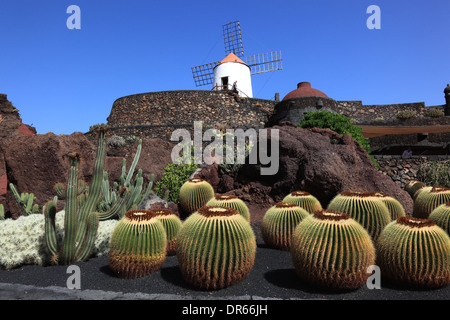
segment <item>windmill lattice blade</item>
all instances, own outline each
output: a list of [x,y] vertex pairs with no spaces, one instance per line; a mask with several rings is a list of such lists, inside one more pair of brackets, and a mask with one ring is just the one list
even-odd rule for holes
[[213,62],[215,63],[211,63],[199,66],[193,67],[191,68],[192,70],[194,80],[197,87],[200,86],[211,84],[213,83],[214,72],[213,71],[214,67],[220,62]]
[[234,21],[236,22],[231,22],[227,24],[223,25],[223,32],[225,48],[225,55],[232,53],[239,57],[243,57],[244,55],[240,25],[240,21]]
[[251,69],[251,74],[253,75],[268,72],[279,70],[282,70],[282,62],[281,51],[277,51],[273,52],[261,54],[258,54],[246,57],[246,63]]

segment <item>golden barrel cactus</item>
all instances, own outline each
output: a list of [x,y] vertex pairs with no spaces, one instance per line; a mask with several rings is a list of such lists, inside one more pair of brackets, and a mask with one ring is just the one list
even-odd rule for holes
[[197,178],[187,180],[181,187],[179,193],[179,203],[184,213],[189,215],[196,211],[199,208],[206,205],[209,200],[214,197],[214,190],[212,186],[205,180]]
[[282,201],[285,202],[293,203],[301,207],[307,211],[311,214],[312,214],[316,211],[321,210],[323,209],[319,200],[309,193],[305,191],[294,191],[285,197]]
[[250,221],[250,214],[249,209],[243,200],[239,199],[237,196],[224,194],[216,194],[214,197],[209,200],[206,204],[206,206],[216,206],[227,207],[232,208],[236,210],[248,221]]
[[370,275],[367,270],[370,266],[375,264],[375,249],[370,236],[364,228],[347,214],[330,210],[318,211],[304,219],[296,228],[293,235],[290,252],[294,266],[299,277],[304,281],[320,287],[341,290],[355,289],[364,285]]
[[414,202],[413,211],[413,217],[420,218],[424,219],[428,218],[430,214],[434,209],[440,205],[450,201],[450,188],[438,187],[435,186],[431,187],[427,187],[423,188],[421,192],[417,196]]
[[177,258],[182,275],[185,281],[195,287],[208,290],[224,288],[240,281],[247,277],[254,265],[256,250],[256,242],[254,233],[248,221],[236,210],[231,208],[215,206],[203,206],[185,220],[177,237]]

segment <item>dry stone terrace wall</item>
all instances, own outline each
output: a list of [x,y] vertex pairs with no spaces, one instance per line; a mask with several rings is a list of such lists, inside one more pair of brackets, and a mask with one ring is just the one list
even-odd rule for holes
[[268,119],[269,114],[275,105],[275,101],[251,98],[243,99],[230,92],[222,92],[199,90],[185,90],[183,91],[166,91],[138,94],[119,98],[113,104],[111,113],[107,120],[112,133],[123,136],[134,135],[140,137],[158,138],[168,140],[173,130],[180,128],[192,129],[195,121],[203,121],[203,127],[210,126],[216,128],[263,128]]
[[417,172],[421,164],[430,161],[441,161],[450,159],[450,156],[443,155],[437,156],[413,156],[410,158],[404,158],[400,156],[389,156],[386,155],[382,156],[374,156],[376,160],[380,166],[380,171],[385,175],[389,176],[396,183],[402,188],[410,181],[417,180]]
[[365,123],[373,121],[386,120],[397,120],[397,114],[402,111],[408,110],[415,111],[418,118],[424,117],[425,111],[430,108],[436,108],[444,111],[444,106],[426,107],[424,102],[381,105],[363,105],[361,101],[337,101],[337,111],[353,119],[357,123]]

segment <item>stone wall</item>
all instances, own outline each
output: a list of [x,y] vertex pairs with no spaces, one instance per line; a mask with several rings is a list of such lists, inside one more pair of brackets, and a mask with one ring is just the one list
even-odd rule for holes
[[395,183],[397,183],[402,189],[408,181],[417,180],[417,172],[421,164],[430,161],[441,161],[450,159],[450,156],[413,156],[409,158],[404,158],[400,156],[386,156],[374,156],[374,157],[380,166],[380,171],[385,175],[390,176]]
[[186,90],[182,91],[166,91],[138,94],[119,98],[113,104],[111,112],[107,120],[113,134],[125,136],[134,135],[139,137],[160,138],[168,141],[173,130],[180,128],[192,129],[194,121],[203,121],[204,128],[208,126],[216,128],[241,128],[245,129],[252,128],[263,128],[268,120],[268,117],[276,102],[271,100],[248,98],[240,98],[231,92],[223,92],[199,90]]
[[387,105],[363,105],[361,101],[337,101],[337,108],[338,112],[352,118],[355,122],[360,124],[375,121],[381,121],[385,120],[390,121],[397,120],[397,114],[402,111],[408,110],[415,111],[418,118],[424,117],[425,111],[430,108],[436,108],[444,111],[444,106],[426,107],[424,102],[414,103],[391,104]]

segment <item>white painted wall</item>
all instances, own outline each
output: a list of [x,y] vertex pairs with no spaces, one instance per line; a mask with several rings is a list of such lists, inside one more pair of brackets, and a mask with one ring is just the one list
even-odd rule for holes
[[237,87],[239,94],[239,96],[253,98],[252,93],[251,76],[250,67],[244,64],[236,62],[226,62],[216,66],[214,69],[214,77],[213,84],[215,88],[221,88],[222,84],[222,77],[228,77],[228,88],[231,90],[234,82],[237,81]]

